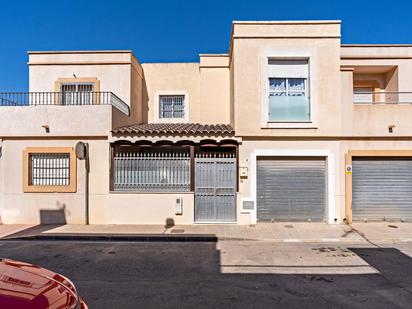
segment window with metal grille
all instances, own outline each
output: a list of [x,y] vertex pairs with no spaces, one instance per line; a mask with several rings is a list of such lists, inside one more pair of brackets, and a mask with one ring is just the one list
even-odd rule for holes
[[94,100],[93,101],[93,97],[94,83],[65,83],[61,85],[62,99],[62,104],[67,105],[86,105],[93,104]]
[[70,153],[31,153],[29,156],[29,169],[30,173],[29,180],[29,185],[36,186],[70,186]]
[[164,191],[168,191],[183,192],[190,191],[190,157],[188,151],[150,151],[146,152],[116,152],[114,158],[114,191],[149,191],[153,192]]
[[185,96],[183,95],[160,95],[159,98],[159,118],[184,118],[185,114]]

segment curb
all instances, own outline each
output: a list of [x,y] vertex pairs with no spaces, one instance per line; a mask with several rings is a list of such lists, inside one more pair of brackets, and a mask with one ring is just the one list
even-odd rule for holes
[[169,235],[40,235],[26,236],[5,238],[1,238],[0,241],[49,241],[53,240],[58,241],[114,241],[137,242],[218,242],[218,237],[211,235],[173,235],[167,234]]
[[[244,238],[220,237],[213,235],[186,235],[182,234],[178,235],[174,234],[150,234],[128,235],[87,235],[65,234],[44,234],[40,235],[37,235],[0,238],[0,242],[3,241],[91,241],[102,242],[106,241],[121,242],[207,242],[230,241],[262,241],[266,242],[295,244],[300,243],[333,243],[337,244],[354,243],[368,243],[368,241],[361,239],[341,239],[333,238],[311,239],[252,239]],[[371,239],[370,241],[377,243],[389,243],[393,244],[398,243],[407,243],[412,242],[412,238],[404,239]]]

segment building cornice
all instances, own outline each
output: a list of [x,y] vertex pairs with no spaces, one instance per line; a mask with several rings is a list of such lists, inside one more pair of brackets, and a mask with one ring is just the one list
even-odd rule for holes
[[64,50],[62,51],[27,51],[27,54],[96,54],[94,53],[101,54],[114,54],[125,53],[129,53],[133,54],[132,50]]

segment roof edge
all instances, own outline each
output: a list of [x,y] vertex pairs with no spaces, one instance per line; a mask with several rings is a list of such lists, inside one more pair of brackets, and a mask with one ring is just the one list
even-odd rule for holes
[[259,21],[245,21],[233,20],[232,22],[233,26],[235,24],[280,24],[284,25],[291,24],[289,25],[304,24],[341,24],[341,20],[292,20],[272,21],[263,21],[265,20]]
[[412,47],[412,44],[341,44],[341,47]]
[[226,57],[230,55],[227,53],[223,53],[211,54],[205,53],[201,53],[200,52],[199,57]]
[[133,50],[64,50],[60,51],[27,51],[27,54],[83,54],[102,53],[129,53],[133,54]]

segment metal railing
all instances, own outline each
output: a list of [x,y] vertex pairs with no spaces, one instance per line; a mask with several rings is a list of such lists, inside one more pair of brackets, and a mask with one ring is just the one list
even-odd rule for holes
[[114,158],[114,191],[134,191],[155,192],[164,191],[168,192],[173,191],[180,191],[185,192],[190,191],[190,160],[189,153],[183,152],[152,152],[148,153],[117,153]]
[[377,92],[370,92],[364,91],[366,92],[357,92],[353,94],[353,100],[355,104],[412,104],[412,92],[393,92],[389,91]]
[[78,91],[73,92],[0,92],[0,106],[25,106],[48,105],[71,106],[96,105],[112,105],[120,111],[127,115],[130,115],[130,109],[128,105],[114,94],[111,92],[100,92]]

